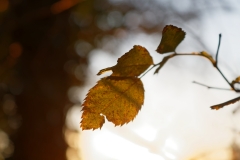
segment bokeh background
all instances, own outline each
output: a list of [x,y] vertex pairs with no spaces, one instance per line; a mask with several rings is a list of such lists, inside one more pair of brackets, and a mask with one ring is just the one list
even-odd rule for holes
[[96,84],[97,80],[109,74],[109,72],[99,77],[95,74],[101,69],[115,65],[118,57],[130,50],[135,45],[141,45],[147,48],[157,64],[164,57],[155,51],[161,39],[161,31],[165,25],[172,24],[182,28],[187,34],[181,45],[177,48],[177,52],[184,53],[198,52],[204,50],[214,56],[217,50],[218,34],[222,33],[222,40],[219,57],[219,66],[230,81],[234,79],[240,75],[240,50],[239,46],[240,38],[240,3],[236,0],[202,0],[198,1],[184,0],[53,0],[0,0],[0,125],[0,159],[17,160],[129,160],[136,159],[143,160],[147,159],[156,160],[236,160],[240,160],[239,131],[240,127],[239,102],[218,111],[210,110],[209,106],[221,103],[240,95],[230,91],[211,90],[192,83],[193,80],[212,86],[227,88],[229,87],[220,75],[205,58],[197,57],[178,57],[170,60],[156,76],[151,71],[142,78],[145,89],[145,100],[144,105],[134,121],[121,127],[115,127],[110,123],[106,122],[101,130],[89,131],[82,131],[79,127],[81,112],[81,105],[89,89]]

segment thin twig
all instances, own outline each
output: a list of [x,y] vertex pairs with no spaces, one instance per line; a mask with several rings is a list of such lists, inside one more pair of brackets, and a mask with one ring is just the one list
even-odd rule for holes
[[221,34],[219,34],[219,38],[218,47],[217,49],[215,61],[216,61],[216,65],[217,67],[218,59],[218,55],[221,42]]
[[158,65],[160,64],[152,64],[154,65],[143,74],[139,77],[140,79],[144,76],[150,71]]
[[[240,91],[234,88],[234,87],[228,80],[217,65],[219,49],[220,49],[221,39],[221,34],[219,34],[219,41],[217,50],[216,55],[216,60],[214,61],[211,56],[207,54],[207,56],[202,53],[203,52],[197,53],[178,53],[174,52],[173,56],[169,58],[172,58],[176,56],[201,56],[207,58],[213,65],[218,71],[221,75],[231,88],[232,89],[228,89],[215,87],[208,86],[204,84],[199,83],[194,81],[193,83],[195,83],[206,87],[210,89],[228,90],[234,90],[236,92],[240,92]],[[148,70],[142,75],[139,77],[141,78],[151,70],[155,67],[161,64],[162,60],[160,63],[156,64],[155,64]]]
[[240,100],[240,97],[236,97],[238,98],[235,98],[226,102],[209,107],[212,109],[216,109],[217,110],[224,107],[225,106],[235,103]]
[[[233,90],[236,92],[237,92],[239,91],[234,88],[234,87],[228,80],[217,65],[217,60],[220,46],[221,42],[220,44],[221,40],[221,34],[219,34],[219,42],[217,50],[216,58],[216,62],[215,63],[211,62],[213,65],[218,71],[221,75],[231,88]],[[189,53],[191,54],[187,53],[176,53],[176,56],[180,56],[191,55],[200,56],[204,56],[201,54],[197,54],[199,53],[195,54]],[[209,86],[204,85],[207,87]],[[211,61],[209,58],[208,59]],[[215,88],[217,87],[212,87]]]
[[232,91],[232,89],[222,88],[209,86],[195,81],[191,82],[194,83],[208,88],[209,89],[214,89],[223,90],[227,90]]
[[215,66],[215,67],[222,76],[232,89],[232,90],[237,91],[235,89],[227,79],[222,72],[218,67],[219,66]]
[[216,61],[214,66],[225,80],[229,85],[230,86],[232,90],[236,91],[234,87],[228,80],[222,72],[218,66],[218,57],[221,41],[221,34],[219,34],[219,38],[217,50],[215,60]]

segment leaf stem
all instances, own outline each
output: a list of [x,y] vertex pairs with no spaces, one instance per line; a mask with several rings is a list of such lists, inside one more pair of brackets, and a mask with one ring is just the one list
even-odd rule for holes
[[160,64],[152,64],[154,65],[143,74],[139,77],[140,79],[144,76],[150,71],[158,65]]

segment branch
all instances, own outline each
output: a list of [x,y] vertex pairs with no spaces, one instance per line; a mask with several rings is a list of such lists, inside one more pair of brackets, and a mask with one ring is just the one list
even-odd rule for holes
[[216,59],[215,57],[216,63],[215,63],[217,67],[218,59],[218,55],[221,42],[221,34],[219,34],[219,40],[216,54]]
[[[238,92],[240,91],[234,88],[234,87],[228,80],[225,76],[220,69],[217,64],[218,64],[218,55],[220,47],[221,41],[221,34],[219,34],[219,38],[218,47],[217,49],[215,61],[214,60],[212,57],[212,56],[205,52],[201,52],[196,54],[176,54],[179,55],[195,55],[202,56],[206,58],[211,61],[211,62],[213,65],[218,71],[221,75],[231,88],[233,90],[236,92]],[[215,88],[216,90],[216,87],[209,87],[211,88]],[[207,87],[209,86],[204,85]],[[220,89],[219,87],[218,89]]]
[[212,87],[198,82],[194,81],[191,83],[193,83],[209,88],[207,89],[212,89],[225,90],[232,91],[232,89],[222,88],[216,87]]
[[[231,88],[230,90],[233,90],[236,92],[240,92],[234,88],[234,87],[228,80],[222,72],[217,65],[217,61],[214,60],[211,55],[210,56],[207,52],[203,51],[204,52],[196,53],[178,53],[174,52],[176,53],[172,55],[174,56],[172,56],[167,59],[173,58],[175,56],[201,56],[207,58],[218,71],[221,75]],[[219,42],[217,51],[216,58],[218,58],[218,55],[221,42],[221,34],[218,35],[220,35],[219,38]],[[213,88],[223,90],[228,90],[230,89],[225,89],[214,87],[210,87]],[[205,85],[205,87],[208,87],[209,88],[209,87],[209,86]]]
[[227,79],[222,72],[218,67],[219,66],[215,66],[215,67],[225,80],[229,85],[230,86],[232,90],[236,91],[234,87],[232,85]]
[[217,110],[223,107],[234,103],[240,100],[240,97],[236,97],[238,98],[235,98],[226,102],[212,106],[209,108]]
[[[232,89],[227,89],[215,87],[211,87],[204,84],[203,84],[196,82],[192,82],[203,86],[204,86],[210,89],[228,90],[234,90],[236,92],[240,92],[240,90],[234,88],[234,85],[228,81],[228,80],[220,69],[217,64],[218,64],[218,57],[221,41],[221,34],[219,34],[219,39],[218,46],[216,54],[215,61],[212,56],[206,52],[205,51],[196,53],[195,52],[191,53],[178,53],[174,52],[174,54],[164,57],[162,61],[159,63],[154,65],[149,71],[158,65],[160,66],[156,69],[156,70],[154,74],[159,72],[159,71],[168,60],[176,56],[201,56],[207,58],[218,71],[231,88]],[[148,71],[141,76],[142,78]]]

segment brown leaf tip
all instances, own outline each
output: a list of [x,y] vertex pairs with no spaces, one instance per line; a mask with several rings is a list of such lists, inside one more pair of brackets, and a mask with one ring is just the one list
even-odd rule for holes
[[112,70],[112,67],[108,67],[106,68],[101,70],[96,74],[99,75],[100,75],[110,70]]
[[182,28],[177,27],[173,25],[166,25],[163,30],[162,32],[163,34],[168,31],[171,30],[172,32],[179,33],[177,32],[182,33],[186,34],[182,29]]
[[172,25],[166,25],[163,30],[162,33],[162,38],[160,44],[157,49],[156,51],[161,54],[163,54],[169,52],[174,52],[176,48],[181,42],[185,37],[185,33],[186,34],[182,29]]
[[211,106],[210,108],[214,110],[215,109],[216,110],[218,110],[223,107],[217,106]]

